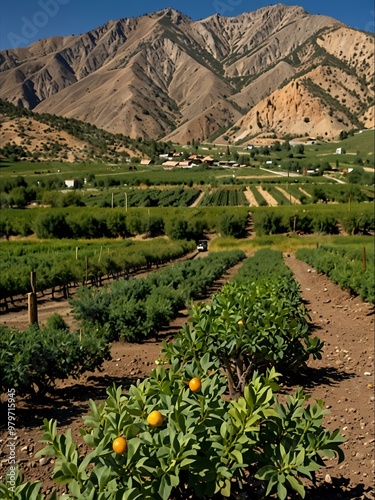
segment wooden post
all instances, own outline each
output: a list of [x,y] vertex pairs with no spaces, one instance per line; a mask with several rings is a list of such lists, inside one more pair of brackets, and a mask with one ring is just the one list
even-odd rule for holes
[[114,194],[112,191],[112,198],[111,207],[114,208]]
[[367,268],[366,255],[366,247],[363,247],[362,262],[363,273],[364,271],[365,273]]
[[38,312],[37,305],[36,282],[36,272],[32,271],[30,276],[31,288],[32,292],[28,294],[28,316],[29,324],[38,324]]

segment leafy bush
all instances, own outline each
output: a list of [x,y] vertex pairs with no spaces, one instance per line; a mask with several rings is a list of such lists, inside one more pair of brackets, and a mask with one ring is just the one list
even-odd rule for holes
[[254,223],[257,236],[276,234],[287,232],[289,228],[283,223],[283,219],[282,214],[274,211],[267,211],[261,212],[255,212],[253,218],[254,216]]
[[231,236],[236,238],[240,238],[245,236],[246,232],[247,216],[243,214],[225,214],[221,221],[220,229],[223,236]]
[[298,287],[291,277],[279,277],[274,279],[238,282],[225,285],[222,291],[216,294],[210,304],[201,304],[192,307],[190,321],[177,336],[175,343],[163,344],[164,361],[182,363],[208,354],[211,360],[217,359],[227,375],[231,396],[243,392],[247,382],[256,370],[264,373],[269,367],[274,367],[283,374],[301,369],[310,356],[320,359],[323,344],[317,337],[311,338],[307,321],[307,314],[300,300]]
[[187,239],[188,237],[188,223],[185,219],[179,218],[174,218],[176,219],[171,219],[168,223],[165,228],[167,236],[168,236],[173,239]]
[[70,376],[77,378],[86,371],[92,371],[100,367],[105,359],[110,359],[109,347],[105,336],[99,331],[89,331],[80,335],[76,333],[70,333],[65,330],[58,330],[47,328],[39,329],[35,326],[30,326],[24,333],[14,328],[0,327],[0,370],[1,390],[5,391],[10,387],[14,387],[18,394],[35,393],[45,393],[59,379],[63,380]]
[[108,287],[101,290],[84,287],[78,290],[74,298],[70,301],[73,307],[73,315],[84,324],[92,328],[98,326],[106,329],[111,339],[123,338],[128,341],[142,341],[149,337],[157,335],[160,328],[168,324],[177,314],[191,299],[196,298],[210,285],[221,276],[224,271],[244,258],[243,251],[232,251],[215,253],[205,258],[178,263],[167,267],[156,272],[143,279],[132,278],[128,280],[117,280]]
[[69,328],[67,324],[60,314],[56,313],[55,313],[48,317],[46,322],[46,326],[48,330],[69,330]]
[[69,238],[71,235],[71,230],[65,219],[64,215],[61,213],[51,213],[47,212],[39,215],[35,223],[35,233],[38,238]]
[[[324,458],[337,457],[343,461],[343,454],[340,445],[345,441],[336,430],[331,433],[321,425],[326,411],[321,400],[309,405],[301,389],[281,403],[275,395],[277,374],[273,370],[262,377],[255,374],[239,400],[225,401],[222,396],[226,389],[226,380],[205,357],[180,367],[175,363],[168,371],[163,367],[156,368],[147,379],[130,387],[124,395],[120,386],[107,389],[108,398],[99,406],[90,400],[90,414],[84,418],[85,428],[81,430],[85,443],[93,449],[87,456],[80,455],[78,446],[73,442],[70,430],[64,435],[57,434],[56,422],[45,420],[42,429],[46,447],[36,456],[51,456],[56,458],[52,480],[67,485],[69,499],[96,498],[140,500],[166,500],[170,498],[213,498],[219,495],[226,497],[254,491],[254,482],[262,483],[261,490],[266,496],[275,493],[280,500],[284,500],[291,491],[304,497],[304,487],[300,477],[312,479],[316,471],[324,466]],[[151,428],[146,417],[155,409],[163,415],[163,425]],[[112,450],[112,442],[122,435],[127,441],[127,451],[120,455]],[[185,383],[194,376],[200,376],[202,383],[201,392],[193,393]]]

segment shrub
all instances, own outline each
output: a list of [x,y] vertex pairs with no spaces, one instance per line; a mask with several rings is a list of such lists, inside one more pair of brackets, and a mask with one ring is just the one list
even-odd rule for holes
[[58,330],[46,328],[39,329],[35,326],[31,326],[23,333],[14,328],[0,327],[0,370],[1,390],[5,391],[10,387],[14,387],[18,394],[35,393],[44,393],[54,385],[56,379],[65,379],[70,376],[76,378],[86,371],[92,371],[101,366],[105,359],[110,359],[109,348],[106,337],[99,331],[88,331],[80,336],[76,333],[70,333],[65,330]]
[[71,237],[71,231],[69,226],[66,221],[65,216],[61,213],[44,212],[38,216],[35,222],[34,232],[38,238],[67,238]]
[[[318,401],[314,404],[306,404],[308,398],[300,389],[282,404],[275,395],[277,374],[273,371],[262,377],[255,374],[243,395],[237,400],[224,401],[222,396],[226,388],[225,379],[206,358],[194,362],[179,369],[176,365],[167,370],[163,367],[156,368],[147,379],[134,385],[124,395],[121,387],[107,389],[108,398],[98,407],[90,400],[90,414],[84,418],[85,428],[81,433],[85,442],[92,450],[87,456],[81,455],[79,448],[73,441],[70,430],[64,435],[57,434],[56,422],[44,420],[42,439],[47,445],[37,456],[51,456],[56,458],[52,479],[67,486],[69,498],[74,499],[103,497],[111,499],[124,498],[135,500],[166,500],[170,498],[207,498],[236,496],[241,493],[250,494],[254,489],[254,481],[260,481],[264,495],[275,493],[280,500],[284,500],[292,492],[304,496],[302,477],[312,479],[314,472],[324,465],[324,457],[331,458],[337,455],[340,461],[344,458],[340,445],[345,441],[336,429],[331,433],[322,426],[323,417],[328,411],[323,409],[323,401]],[[128,441],[125,455],[113,452],[112,442],[121,435]],[[155,409],[163,415],[163,425],[151,428],[146,417]],[[201,392],[193,393],[184,382],[198,375],[202,382]]]
[[223,236],[231,236],[236,238],[240,238],[246,236],[246,230],[247,216],[243,214],[235,214],[225,214],[222,218],[220,226],[220,230]]
[[48,330],[69,330],[69,328],[67,324],[61,315],[57,313],[55,313],[48,317],[46,322],[46,326]]

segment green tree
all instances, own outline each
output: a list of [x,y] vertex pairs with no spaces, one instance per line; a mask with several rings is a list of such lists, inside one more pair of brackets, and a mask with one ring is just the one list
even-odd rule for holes
[[35,222],[35,226],[34,231],[38,238],[66,238],[70,237],[71,233],[70,229],[63,214],[59,213],[54,213],[46,212],[48,213],[43,213],[38,216]]
[[170,238],[175,239],[187,239],[188,237],[188,224],[186,220],[179,218],[175,218],[170,221],[169,220],[166,226],[166,233]]

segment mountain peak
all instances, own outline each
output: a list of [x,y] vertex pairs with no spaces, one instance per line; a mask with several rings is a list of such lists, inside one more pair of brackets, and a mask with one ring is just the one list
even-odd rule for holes
[[181,12],[171,7],[167,7],[167,8],[159,10],[150,15],[151,17],[155,18],[159,18],[166,17],[176,24],[187,23],[185,22],[190,22],[193,20]]
[[199,21],[194,21],[171,7],[140,17],[111,21],[82,35],[45,39],[26,48],[0,52],[0,97],[21,107],[31,108],[37,111],[81,119],[113,133],[120,133],[135,137],[163,138],[183,143],[196,139],[205,140],[224,130],[223,141],[245,141],[259,133],[286,133],[296,130],[311,135],[337,136],[340,131],[367,125],[373,116],[372,74],[373,36],[348,28],[330,17],[310,15],[301,7],[279,3],[234,17],[215,15]]

